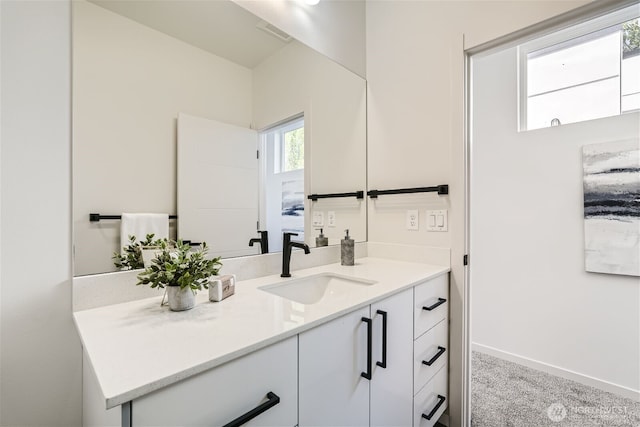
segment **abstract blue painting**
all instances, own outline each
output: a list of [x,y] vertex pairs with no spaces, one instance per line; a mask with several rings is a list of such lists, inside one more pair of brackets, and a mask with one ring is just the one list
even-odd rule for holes
[[297,240],[304,240],[304,179],[298,180],[282,181],[282,232],[293,232],[298,234]]
[[640,139],[635,139],[583,146],[585,266],[586,271],[613,274],[640,276]]

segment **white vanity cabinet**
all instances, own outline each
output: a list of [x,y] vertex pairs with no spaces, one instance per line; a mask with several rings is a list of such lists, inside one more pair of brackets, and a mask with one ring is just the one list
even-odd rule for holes
[[131,401],[131,425],[135,427],[143,426],[223,426],[235,420],[239,417],[262,405],[269,408],[245,424],[237,423],[237,425],[256,426],[295,426],[297,422],[297,337],[293,337],[264,348],[205,372]]
[[412,378],[413,332],[412,321],[413,290],[409,289],[386,299],[299,334],[299,426],[337,426],[412,425]]
[[[175,319],[159,328],[148,328],[149,322],[130,322],[131,317],[158,320],[157,300],[143,300],[75,313],[85,348],[85,362],[83,366],[83,426],[90,426],[287,426],[401,426],[432,427],[448,406],[448,344],[449,276],[446,269],[407,263],[402,267],[377,259],[362,261],[362,276],[379,282],[368,287],[359,286],[342,297],[329,295],[326,301],[309,307],[308,317],[298,330],[284,327],[276,320],[289,315],[284,308],[291,304],[256,288],[228,300],[225,306],[202,303],[178,326]],[[164,370],[159,368],[153,356],[169,350],[167,338],[187,327],[193,335],[184,341],[188,346],[177,349],[162,361]],[[258,306],[266,308],[249,321],[245,316],[249,307]],[[132,355],[109,352],[109,348],[126,348],[133,345]],[[173,359],[188,352],[198,351],[197,360]],[[202,363],[215,366],[199,373],[192,371]],[[122,403],[127,403],[105,410],[105,404]],[[257,342],[272,344],[256,349]]]

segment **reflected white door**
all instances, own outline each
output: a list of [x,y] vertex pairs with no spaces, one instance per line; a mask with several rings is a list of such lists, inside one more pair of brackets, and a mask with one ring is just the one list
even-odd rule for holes
[[259,253],[259,245],[248,247],[249,239],[257,237],[258,207],[258,163],[256,154],[258,143],[257,131],[212,120],[180,113],[178,117],[177,154],[177,194],[178,234],[179,238],[196,242],[206,242],[212,255],[226,257],[241,256]]

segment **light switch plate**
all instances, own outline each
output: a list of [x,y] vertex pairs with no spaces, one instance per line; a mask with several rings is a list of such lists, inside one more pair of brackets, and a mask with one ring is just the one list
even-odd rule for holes
[[406,216],[406,226],[407,230],[419,230],[419,211],[417,210],[408,210]]
[[447,210],[426,210],[427,220],[427,231],[436,231],[441,232],[448,231],[448,219]]
[[313,222],[313,227],[323,227],[324,225],[324,212],[320,211],[314,211],[313,214],[313,219],[312,224]]
[[335,227],[336,225],[336,218],[335,211],[328,211],[327,220],[328,226],[331,227]]

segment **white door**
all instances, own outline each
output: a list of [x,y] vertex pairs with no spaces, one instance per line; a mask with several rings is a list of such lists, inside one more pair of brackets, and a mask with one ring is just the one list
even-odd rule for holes
[[299,426],[358,426],[369,426],[369,381],[360,374],[367,369],[367,325],[361,318],[369,318],[369,306],[303,333],[299,335]]
[[[371,316],[373,320],[373,371],[370,395],[370,426],[408,426],[412,425],[413,399],[413,289],[409,289],[377,303],[371,305]],[[386,346],[383,341],[385,316],[386,318]],[[386,358],[382,357],[386,348]]]
[[177,166],[178,235],[180,239],[207,243],[210,248],[210,253],[216,256],[229,257],[247,255],[259,253],[259,245],[248,247],[249,239],[257,237],[258,207],[258,166],[257,153],[258,139],[256,131],[212,120],[187,115],[180,112],[178,119]]

